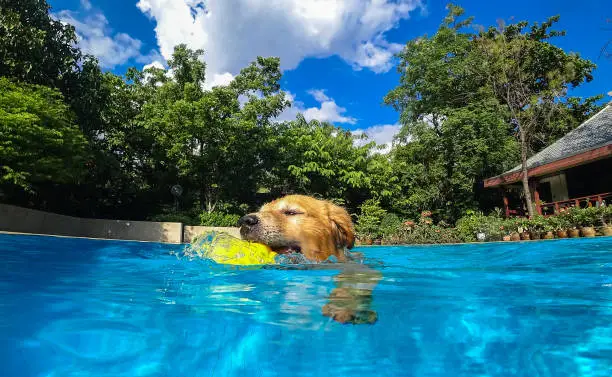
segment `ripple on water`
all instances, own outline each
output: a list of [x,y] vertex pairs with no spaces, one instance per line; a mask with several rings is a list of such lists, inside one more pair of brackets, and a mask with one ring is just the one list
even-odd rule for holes
[[109,363],[134,358],[146,351],[149,346],[147,339],[147,335],[143,329],[132,324],[105,320],[69,319],[54,321],[40,331],[37,338],[41,343],[46,343],[57,351],[78,359],[83,359],[93,363]]

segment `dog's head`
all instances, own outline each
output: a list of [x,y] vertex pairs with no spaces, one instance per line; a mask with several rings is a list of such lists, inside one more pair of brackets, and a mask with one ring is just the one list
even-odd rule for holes
[[266,204],[257,212],[246,215],[239,220],[240,232],[243,239],[266,244],[278,253],[301,252],[307,259],[315,261],[323,261],[333,254],[340,260],[344,260],[344,248],[351,249],[354,244],[354,230],[351,218],[345,209],[330,202],[303,195],[289,195]]

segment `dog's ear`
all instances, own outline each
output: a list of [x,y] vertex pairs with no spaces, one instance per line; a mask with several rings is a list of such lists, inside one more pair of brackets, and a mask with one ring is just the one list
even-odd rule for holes
[[339,206],[329,203],[329,213],[334,241],[337,247],[345,247],[349,249],[353,248],[355,239],[355,234],[352,219],[346,210]]

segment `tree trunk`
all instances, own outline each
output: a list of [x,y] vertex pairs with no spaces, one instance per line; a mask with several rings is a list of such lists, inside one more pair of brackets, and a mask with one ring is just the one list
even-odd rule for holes
[[534,215],[533,207],[531,198],[531,194],[529,186],[528,178],[527,157],[527,147],[526,136],[522,126],[519,124],[519,130],[521,146],[521,175],[525,199],[529,217],[531,219]]

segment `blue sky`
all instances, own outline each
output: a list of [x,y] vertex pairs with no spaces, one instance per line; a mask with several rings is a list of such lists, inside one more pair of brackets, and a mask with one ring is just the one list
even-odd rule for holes
[[[288,119],[301,111],[307,118],[330,121],[351,130],[363,130],[380,143],[388,143],[398,128],[398,115],[393,109],[382,104],[383,96],[399,82],[392,56],[407,41],[418,36],[434,33],[446,12],[447,1],[436,0],[139,0],[50,0],[52,11],[56,16],[76,25],[83,49],[99,57],[104,69],[121,74],[130,66],[142,67],[153,62],[164,63],[174,45],[183,42],[194,48],[202,48],[207,52],[208,76],[210,85],[225,83],[257,55],[280,56],[283,70],[282,89],[288,92],[295,105],[282,116]],[[598,65],[594,81],[574,91],[573,95],[586,96],[612,91],[612,60],[600,57],[601,47],[612,38],[612,11],[607,0],[585,0],[579,3],[562,0],[515,0],[510,2],[466,0],[454,2],[466,9],[466,14],[475,16],[475,23],[486,26],[497,23],[497,19],[543,21],[549,16],[558,14],[562,17],[557,27],[567,31],[567,36],[556,40],[554,44],[592,60]]]

